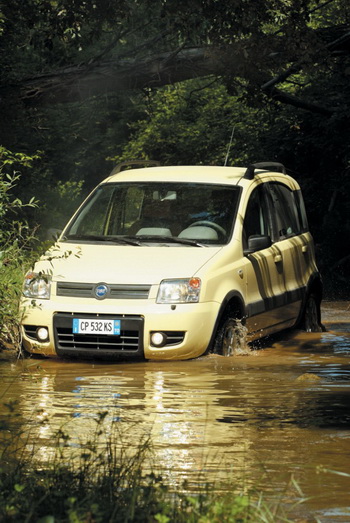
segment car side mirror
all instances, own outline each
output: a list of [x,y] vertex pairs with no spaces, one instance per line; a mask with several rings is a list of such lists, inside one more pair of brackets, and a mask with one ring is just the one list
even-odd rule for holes
[[248,238],[248,246],[244,251],[244,255],[246,256],[253,253],[270,247],[272,243],[270,236],[264,235],[253,235]]

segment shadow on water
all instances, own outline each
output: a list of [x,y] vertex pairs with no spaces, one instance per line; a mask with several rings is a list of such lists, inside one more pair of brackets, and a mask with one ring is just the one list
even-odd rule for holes
[[[291,331],[265,341],[258,350],[252,349],[249,355],[223,357],[212,355],[185,362],[132,362],[118,363],[51,360],[0,361],[0,395],[3,404],[16,400],[19,416],[18,422],[37,446],[36,458],[45,462],[55,443],[54,433],[63,426],[69,431],[71,450],[83,445],[95,429],[97,412],[107,411],[105,430],[106,435],[117,428],[131,449],[146,435],[151,438],[154,460],[171,486],[178,488],[186,480],[190,488],[197,486],[199,481],[220,484],[231,482],[241,485],[253,485],[273,497],[282,492],[288,478],[293,475],[310,500],[304,505],[323,522],[348,521],[350,479],[347,475],[350,471],[350,315],[344,303],[343,308],[330,306],[325,312],[326,332],[310,334],[299,331]],[[320,473],[320,469],[339,471],[342,475]]]
[[[277,427],[281,428],[285,425],[295,425],[301,428],[317,428],[341,430],[346,430],[350,429],[350,391],[333,393],[331,392],[322,392],[306,391],[295,395],[295,405],[281,405],[277,410],[275,406],[256,408],[253,414],[249,413],[244,414],[244,408],[240,414],[235,413],[231,416],[227,415],[217,420],[219,422],[240,424],[245,423],[262,428],[272,428]],[[231,405],[226,405],[227,409]]]

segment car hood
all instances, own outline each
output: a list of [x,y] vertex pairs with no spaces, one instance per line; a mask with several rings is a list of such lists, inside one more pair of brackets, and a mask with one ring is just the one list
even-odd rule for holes
[[61,243],[54,246],[41,260],[36,266],[35,270],[51,274],[53,281],[85,282],[94,283],[103,282],[107,283],[136,284],[158,284],[161,280],[169,278],[185,278],[194,276],[200,269],[222,249],[222,247],[165,246],[131,246],[84,244],[79,245],[75,244]]

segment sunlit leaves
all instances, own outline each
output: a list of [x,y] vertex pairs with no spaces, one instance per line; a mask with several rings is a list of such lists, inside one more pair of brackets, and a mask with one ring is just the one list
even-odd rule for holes
[[[115,162],[130,158],[154,158],[164,164],[184,165],[189,164],[210,164],[223,165],[229,151],[228,165],[243,165],[256,159],[256,143],[252,138],[265,130],[264,122],[260,122],[259,128],[255,125],[257,117],[257,109],[245,106],[238,96],[233,97],[228,94],[226,88],[218,82],[209,85],[199,81],[192,81],[149,94],[144,118],[131,126],[133,133],[132,138],[126,146],[122,156],[112,157]],[[228,152],[232,130],[234,131],[231,145]],[[260,107],[260,119],[263,112]]]

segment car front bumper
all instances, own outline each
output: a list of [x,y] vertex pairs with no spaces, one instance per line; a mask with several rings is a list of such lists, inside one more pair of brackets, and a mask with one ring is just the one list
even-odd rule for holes
[[[188,359],[198,357],[206,351],[211,338],[215,322],[219,309],[219,304],[213,302],[189,304],[158,304],[153,300],[138,300],[135,304],[131,299],[126,305],[125,300],[113,300],[97,301],[93,299],[69,298],[55,297],[55,300],[37,300],[33,307],[30,300],[22,300],[23,318],[22,322],[23,344],[26,350],[35,354],[67,356],[121,358],[137,358],[175,360]],[[99,336],[73,334],[73,318],[86,318],[119,319],[121,323],[121,331],[119,336],[104,335]],[[157,347],[151,344],[151,334],[159,331],[165,335],[164,345]],[[38,341],[37,332],[39,327],[45,327],[48,331],[48,341]]]

